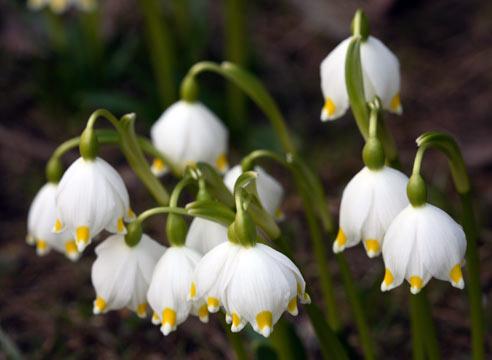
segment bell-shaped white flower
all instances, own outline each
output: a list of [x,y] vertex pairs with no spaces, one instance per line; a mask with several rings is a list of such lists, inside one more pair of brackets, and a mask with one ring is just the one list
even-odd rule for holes
[[[182,100],[170,106],[151,128],[151,138],[155,147],[169,158],[178,168],[183,169],[189,164],[204,162],[216,167],[220,171],[225,171],[228,167],[227,157],[228,141],[228,131],[219,118],[200,102],[189,102]],[[152,170],[154,174],[159,175],[165,172],[167,166],[160,160],[154,160]]]
[[268,337],[283,312],[287,311],[293,315],[297,315],[297,297],[303,303],[310,303],[310,298],[305,292],[305,282],[299,270],[287,257],[275,250],[263,244],[257,244],[251,247],[244,247],[228,241],[215,247],[205,255],[196,267],[195,276],[190,291],[190,298],[206,299],[209,312],[217,312],[222,305],[226,312],[226,321],[231,324],[231,331],[238,332],[249,322],[258,333]]
[[374,257],[380,254],[384,235],[394,218],[409,204],[406,194],[407,176],[396,170],[385,166],[377,171],[364,167],[348,184],[343,193],[340,209],[340,226],[338,234],[333,246],[333,251],[337,253],[342,251],[347,247],[355,246],[362,240],[367,253],[369,257]]
[[78,259],[80,255],[73,239],[69,232],[65,232],[57,234],[52,231],[53,225],[56,220],[56,213],[55,198],[57,189],[57,185],[53,183],[47,183],[37,193],[30,207],[28,215],[28,233],[25,241],[32,245],[36,245],[36,253],[41,256],[47,254],[51,248],[64,253],[70,259],[74,261]]
[[200,218],[194,218],[191,224],[186,237],[186,246],[193,249],[202,255],[206,254],[209,251],[216,246],[226,241],[227,241],[227,227],[216,222]]
[[166,336],[173,331],[188,318],[189,314],[197,315],[202,322],[208,322],[208,313],[207,308],[203,301],[194,303],[188,301],[190,286],[195,268],[201,257],[197,252],[184,246],[173,246],[168,249],[157,263],[147,295],[148,302],[153,310],[152,322],[157,325],[161,323],[161,332]]
[[146,296],[155,266],[164,251],[165,247],[143,234],[138,244],[131,247],[127,245],[123,235],[116,234],[109,237],[95,248],[97,258],[92,267],[92,281],[96,294],[93,306],[94,315],[113,310],[128,308],[137,313],[138,316],[144,318],[147,314],[147,305]]
[[[397,58],[381,41],[376,38],[370,36],[361,44],[360,51],[361,63],[366,100],[370,101],[377,95],[381,100],[384,108],[393,113],[401,114],[402,108],[400,101],[400,77],[399,62]],[[348,38],[340,43],[323,61],[320,66],[321,82],[321,86],[325,102],[321,112],[321,120],[324,121],[336,119],[344,115],[349,106],[349,102],[345,80],[345,63],[348,46],[352,38]]]
[[383,257],[386,270],[384,279],[381,285],[381,291],[390,290],[400,285],[405,278],[411,286],[410,291],[414,294],[418,293],[427,283],[431,277],[450,282],[454,287],[464,289],[464,283],[461,268],[466,250],[466,238],[461,226],[454,221],[446,212],[430,204],[425,204],[421,206],[415,207],[409,205],[394,219],[385,236],[382,249]]
[[[257,173],[256,186],[259,199],[262,205],[271,215],[275,215],[277,218],[282,217],[282,213],[279,207],[283,197],[283,189],[280,183],[266,172],[263,168],[257,166],[253,169]],[[242,169],[240,165],[236,165],[227,172],[224,177],[224,183],[232,193],[233,191],[235,182],[242,173]]]
[[100,158],[88,160],[79,157],[67,170],[63,176],[58,187],[56,197],[56,203],[58,211],[58,217],[55,222],[53,230],[58,233],[66,228],[74,237],[79,251],[83,250],[99,232],[105,229],[111,232],[123,234],[127,231],[123,221],[130,221],[135,215],[129,206],[129,196],[123,181],[120,176],[107,162]]

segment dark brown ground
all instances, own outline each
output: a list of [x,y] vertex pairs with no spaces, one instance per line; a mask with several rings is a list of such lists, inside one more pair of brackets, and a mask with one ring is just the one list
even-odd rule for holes
[[[402,100],[405,114],[401,117],[389,116],[388,123],[398,143],[404,168],[409,171],[415,151],[414,139],[426,130],[443,130],[454,134],[462,147],[475,189],[475,202],[481,227],[480,238],[481,277],[488,328],[492,321],[490,304],[492,289],[491,205],[492,201],[492,129],[490,115],[492,96],[492,3],[488,1],[405,1],[375,0],[366,2],[337,0],[276,0],[255,2],[249,9],[248,31],[252,66],[277,99],[303,151],[322,178],[335,217],[343,186],[361,166],[360,153],[362,143],[350,114],[335,123],[321,124],[318,116],[323,101],[320,94],[318,67],[321,60],[348,32],[349,22],[355,8],[363,3],[371,20],[373,34],[384,41],[400,57],[402,72]],[[76,265],[54,253],[39,259],[24,241],[27,209],[33,196],[42,183],[44,162],[58,143],[78,133],[84,124],[80,121],[95,107],[67,104],[65,97],[47,106],[44,95],[57,92],[57,81],[40,83],[39,68],[50,80],[52,62],[45,36],[39,35],[39,14],[28,14],[22,3],[2,0],[0,4],[0,167],[1,207],[0,230],[0,327],[28,358],[154,358],[169,357],[212,358],[233,356],[217,321],[206,327],[193,318],[181,326],[177,332],[165,339],[155,327],[127,312],[91,316],[93,292],[90,282],[90,269],[94,255],[91,247]],[[356,282],[363,294],[380,358],[409,358],[411,345],[407,310],[408,290],[405,285],[389,294],[380,294],[378,287],[382,274],[382,261],[368,259],[360,247],[345,252]],[[434,280],[427,285],[443,356],[454,359],[469,358],[469,322],[466,293]],[[302,217],[301,203],[286,175],[278,169],[273,169],[289,190],[283,207],[289,220],[282,227],[292,235],[303,272],[314,291],[313,299],[320,304],[316,267],[311,256],[308,233]],[[137,35],[138,51],[146,51],[140,35],[141,21],[133,0],[106,2],[105,37],[111,40]],[[444,160],[439,154],[428,154],[424,168],[426,179],[443,192],[436,199],[459,219],[459,208]],[[134,89],[135,68],[142,68],[149,84],[153,81],[145,55],[136,56],[137,60],[118,80],[108,80],[104,85],[124,92],[153,115],[160,109],[148,110],[147,93],[140,88]],[[212,1],[207,11],[208,29],[204,58],[222,59],[222,14],[219,1]],[[117,152],[111,149],[103,153],[125,177],[136,211],[152,205],[145,191]],[[327,255],[334,275],[341,316],[344,321],[343,336],[361,354],[355,327],[333,257],[329,251]],[[258,111],[251,106],[251,129],[244,137],[250,137],[241,148],[232,146],[235,160],[256,142],[265,123]],[[301,315],[294,323],[312,357],[320,356],[306,316]],[[209,82],[220,102],[221,80],[210,77]],[[142,134],[148,134],[151,116],[146,116],[138,125]],[[151,233],[162,241],[162,224],[156,221]],[[488,357],[492,356],[492,335],[487,331]],[[326,239],[328,249],[333,239]]]

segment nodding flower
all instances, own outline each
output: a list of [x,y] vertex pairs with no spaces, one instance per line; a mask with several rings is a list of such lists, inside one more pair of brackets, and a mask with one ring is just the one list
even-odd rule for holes
[[[400,72],[398,59],[381,41],[374,37],[370,36],[360,46],[360,56],[366,101],[371,101],[376,95],[380,98],[385,109],[396,114],[402,114],[402,107],[400,101]],[[334,50],[330,52],[320,65],[321,87],[324,99],[324,105],[321,111],[321,121],[334,120],[344,115],[349,107],[349,101],[345,79],[345,64],[348,47],[352,37],[341,42]]]
[[207,253],[197,265],[194,278],[189,291],[190,298],[205,299],[209,312],[217,312],[222,305],[226,313],[226,321],[231,324],[231,331],[237,332],[243,329],[246,324],[250,323],[255,331],[266,337],[273,331],[273,327],[285,310],[294,315],[298,314],[297,304],[298,298],[301,303],[310,303],[310,298],[305,292],[305,282],[298,268],[283,254],[263,244],[246,247],[228,241],[217,246]]
[[[161,116],[151,128],[151,136],[154,146],[171,160],[178,169],[183,170],[187,165],[199,162],[206,162],[223,172],[228,169],[227,153],[228,149],[228,131],[216,115],[201,103],[181,100],[170,106]],[[159,159],[155,159],[150,170],[158,176],[166,172],[168,166]]]
[[156,325],[161,325],[161,332],[166,336],[177,328],[177,327],[187,319],[190,313],[199,317],[202,322],[208,322],[208,313],[206,304],[198,299],[195,292],[191,292],[197,301],[192,303],[189,299],[190,285],[195,268],[201,257],[197,252],[184,246],[171,246],[160,259],[155,269],[147,295],[148,302],[153,310],[152,322]]
[[39,256],[47,254],[52,248],[60,252],[64,253],[67,257],[73,261],[81,257],[71,233],[67,232],[58,233],[54,233],[52,229],[57,217],[57,212],[55,203],[55,199],[57,188],[57,184],[51,182],[44,185],[37,193],[30,207],[28,215],[28,232],[26,240],[29,244],[36,246],[36,251]]
[[381,291],[388,291],[400,285],[405,278],[410,285],[411,294],[417,294],[427,283],[432,277],[449,282],[456,288],[463,289],[464,283],[461,269],[466,251],[466,238],[461,226],[454,221],[446,212],[430,204],[426,203],[420,206],[409,205],[394,219],[385,236],[383,244],[382,251],[386,271],[381,287]]
[[57,14],[63,13],[71,7],[75,8],[82,11],[89,12],[94,10],[97,6],[96,0],[28,0],[27,3],[28,8],[34,10],[39,10],[48,6],[50,10]]
[[92,282],[97,296],[93,304],[93,314],[98,314],[113,310],[128,308],[136,313],[139,317],[144,318],[147,314],[147,303],[146,296],[156,263],[166,248],[144,234],[135,246],[127,245],[124,236],[116,234],[109,237],[95,248],[97,258],[92,267]]
[[129,196],[124,183],[120,176],[105,160],[98,158],[91,160],[79,158],[67,169],[58,186],[56,196],[56,203],[58,214],[53,227],[53,232],[69,231],[75,240],[78,250],[83,251],[93,238],[104,229],[114,233],[125,234],[126,230],[124,222],[132,220],[135,216],[129,205]]
[[355,246],[362,241],[368,256],[372,258],[378,256],[381,252],[381,247],[386,231],[395,217],[409,204],[406,194],[406,186],[409,178],[400,171],[384,166],[375,170],[365,167],[353,177],[344,190],[340,208],[340,225],[338,234],[333,246],[333,252],[338,253],[349,247]]

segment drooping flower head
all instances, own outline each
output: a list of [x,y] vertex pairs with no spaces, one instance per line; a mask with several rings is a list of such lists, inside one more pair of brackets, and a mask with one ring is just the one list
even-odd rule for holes
[[409,205],[394,219],[385,236],[382,249],[383,257],[386,270],[384,279],[381,285],[381,291],[388,291],[400,285],[405,278],[410,284],[410,291],[416,295],[427,283],[431,277],[450,282],[455,287],[463,289],[464,283],[461,268],[466,250],[466,239],[462,227],[453,220],[447,213],[432,205],[427,203],[420,206]]
[[[381,99],[384,109],[397,114],[401,114],[402,108],[400,101],[400,77],[399,62],[397,58],[381,41],[374,37],[369,36],[366,41],[363,41],[360,48],[360,54],[365,96],[367,101],[372,100],[376,95]],[[349,106],[349,101],[345,79],[345,63],[348,46],[352,39],[351,37],[341,42],[323,61],[320,66],[321,82],[321,87],[324,99],[324,105],[321,112],[321,120],[324,121],[336,119],[344,115]]]
[[36,253],[41,256],[47,254],[51,248],[64,253],[70,260],[77,260],[80,256],[72,236],[69,232],[64,232],[57,234],[52,231],[56,218],[56,214],[55,197],[58,186],[54,183],[47,183],[39,190],[34,199],[29,210],[28,217],[28,232],[26,240],[29,244],[36,245]]
[[109,237],[95,248],[97,258],[92,267],[92,282],[97,296],[94,301],[93,312],[98,314],[113,310],[128,308],[137,313],[138,316],[144,318],[147,314],[147,293],[154,269],[158,260],[165,251],[164,247],[143,233],[139,242],[134,246],[127,245],[124,236],[116,234]]
[[188,318],[189,314],[197,315],[202,322],[208,322],[208,313],[206,305],[203,301],[198,301],[192,304],[188,299],[192,278],[196,265],[199,261],[201,256],[195,251],[184,246],[171,246],[164,254],[157,263],[147,295],[148,302],[153,310],[152,322],[157,325],[161,324],[161,332],[166,336],[173,331]]
[[190,291],[190,298],[206,299],[209,312],[217,312],[222,305],[226,313],[226,320],[230,323],[232,332],[238,332],[249,322],[254,330],[266,337],[270,334],[274,326],[284,311],[297,315],[297,299],[304,303],[310,302],[310,298],[305,292],[305,282],[298,268],[285,256],[279,252],[263,244],[247,247],[228,241],[217,246],[208,252],[197,265],[194,279]]
[[135,216],[129,205],[129,196],[123,181],[118,173],[103,159],[97,157],[91,161],[80,157],[69,167],[63,176],[57,189],[56,200],[58,215],[54,225],[54,231],[59,232],[65,229],[71,233],[75,240],[79,251],[83,250],[99,232],[105,229],[111,232],[124,234],[126,232],[124,221],[129,221]]
[[216,246],[226,241],[227,241],[227,227],[221,224],[208,220],[200,218],[194,218],[191,224],[186,237],[186,246],[196,251],[202,255],[206,254],[209,251]]
[[408,204],[406,193],[406,186],[409,178],[402,173],[384,165],[381,169],[372,169],[365,167],[349,182],[343,193],[340,209],[340,225],[339,232],[333,246],[333,251],[337,253],[342,251],[347,247],[355,246],[362,240],[368,256],[374,257],[380,254],[382,241],[387,230],[393,220]]
[[[169,158],[176,166],[182,170],[189,164],[204,162],[216,167],[220,171],[225,171],[228,167],[227,157],[228,139],[228,131],[215,114],[199,102],[190,102],[182,100],[172,105],[166,110],[152,127],[151,132],[152,141],[156,148]],[[165,164],[159,160],[155,160],[151,168],[155,175],[161,175],[165,170]]]

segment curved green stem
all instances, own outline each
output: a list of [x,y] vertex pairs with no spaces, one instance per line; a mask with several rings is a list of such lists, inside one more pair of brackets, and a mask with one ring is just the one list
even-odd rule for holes
[[137,221],[141,224],[145,221],[151,217],[161,214],[165,214],[172,213],[180,215],[190,216],[194,216],[188,213],[185,208],[175,207],[166,206],[164,207],[157,207],[150,209],[147,210],[138,215],[137,219],[135,220]]
[[467,289],[470,303],[470,308],[472,331],[472,353],[473,359],[482,359],[485,357],[484,346],[484,314],[482,302],[482,292],[480,284],[480,267],[477,242],[478,232],[473,206],[471,186],[465,163],[459,147],[454,138],[447,134],[438,132],[429,132],[424,134],[417,139],[417,144],[419,147],[414,163],[413,173],[419,174],[422,161],[426,150],[430,148],[434,148],[444,153],[448,160],[455,187],[460,196],[462,208],[462,223],[467,241],[467,248],[466,257],[469,276]]

